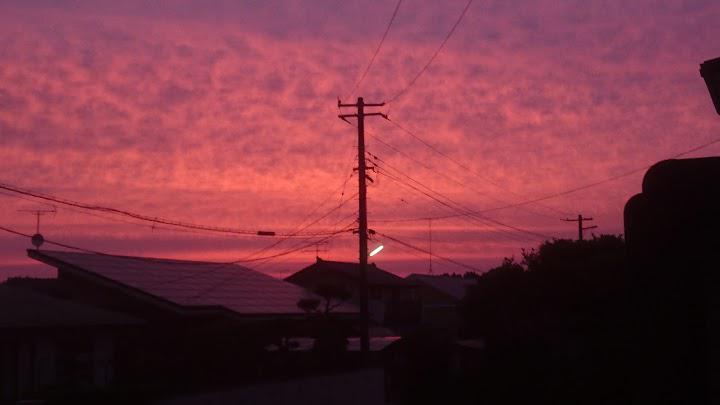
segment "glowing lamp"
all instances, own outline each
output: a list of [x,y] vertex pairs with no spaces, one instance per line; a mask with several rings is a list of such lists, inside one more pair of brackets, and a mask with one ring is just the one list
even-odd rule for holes
[[384,246],[382,244],[378,246],[369,253],[370,258],[371,257],[377,254],[382,250],[383,250]]
[[704,80],[708,89],[717,113],[720,114],[720,57],[703,62],[700,66],[700,73]]

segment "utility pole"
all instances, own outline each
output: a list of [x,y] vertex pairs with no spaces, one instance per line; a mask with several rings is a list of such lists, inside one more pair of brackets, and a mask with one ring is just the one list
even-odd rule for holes
[[597,225],[595,225],[587,227],[583,227],[583,221],[591,221],[594,219],[591,217],[583,217],[582,214],[578,214],[577,218],[576,219],[572,219],[568,218],[561,220],[568,222],[578,222],[578,239],[579,241],[583,241],[583,235],[585,230],[587,230],[597,228]]
[[369,312],[367,276],[368,248],[368,234],[367,215],[366,192],[366,181],[367,177],[366,170],[364,127],[364,120],[366,116],[381,116],[387,119],[387,115],[378,112],[370,113],[365,113],[364,107],[380,107],[385,105],[385,103],[365,103],[362,97],[358,97],[356,104],[343,104],[338,98],[338,108],[347,107],[356,108],[357,112],[354,114],[339,114],[338,117],[344,121],[349,122],[347,118],[353,117],[357,118],[358,138],[358,174],[359,196],[359,227],[358,231],[359,239],[360,304],[361,340],[361,351],[365,360],[368,360],[369,346]]

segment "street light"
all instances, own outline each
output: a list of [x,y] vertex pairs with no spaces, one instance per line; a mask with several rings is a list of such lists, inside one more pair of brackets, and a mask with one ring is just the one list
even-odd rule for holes
[[377,254],[382,250],[383,250],[384,246],[384,245],[381,244],[379,245],[369,253],[370,258],[371,257]]
[[717,113],[720,115],[720,57],[703,62],[700,66],[700,73],[704,80],[709,91]]

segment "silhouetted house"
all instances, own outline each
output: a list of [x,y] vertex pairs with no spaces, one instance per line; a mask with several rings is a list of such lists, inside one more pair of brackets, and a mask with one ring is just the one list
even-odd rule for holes
[[720,350],[720,275],[717,257],[720,247],[720,157],[661,161],[651,167],[643,178],[642,193],[630,198],[625,207],[625,231],[630,262],[633,273],[633,297],[635,305],[632,309],[637,314],[638,362],[637,373],[640,396],[637,402],[654,403],[703,404],[720,402]]
[[[318,299],[313,293],[301,287],[244,267],[231,264],[40,250],[28,250],[28,256],[57,268],[57,279],[52,282],[17,282],[53,296],[126,314],[147,321],[141,332],[124,340],[119,361],[118,379],[123,385],[136,386],[153,382],[153,390],[174,393],[209,385],[236,384],[240,381],[271,373],[264,358],[266,345],[285,337],[313,335],[312,323],[308,321],[308,314],[297,306],[301,299]],[[334,317],[350,322],[357,317],[357,309],[348,304],[334,310]]]
[[454,327],[459,325],[460,321],[459,315],[457,311],[460,301],[465,297],[468,287],[477,283],[475,279],[471,279],[446,275],[435,275],[411,274],[405,278],[418,286],[417,292],[422,309],[421,322],[426,325],[449,327]]
[[145,318],[166,319],[176,317],[213,317],[248,320],[255,319],[279,319],[304,318],[306,314],[296,305],[300,299],[315,297],[308,290],[247,268],[232,264],[68,252],[29,250],[28,255],[32,258],[57,268],[59,281],[67,293],[77,292],[75,299],[130,312]]
[[106,386],[114,382],[117,341],[145,322],[137,318],[65,300],[57,299],[21,288],[0,285],[0,402],[9,401],[25,398],[35,398],[41,393],[53,390],[66,390],[85,391]]
[[[369,310],[371,319],[376,322],[388,324],[414,322],[419,316],[415,284],[378,267],[374,263],[368,265]],[[315,263],[289,276],[285,280],[314,291],[320,285],[329,284],[341,287],[352,294],[351,302],[359,303],[359,264],[355,263],[322,260],[319,256]]]

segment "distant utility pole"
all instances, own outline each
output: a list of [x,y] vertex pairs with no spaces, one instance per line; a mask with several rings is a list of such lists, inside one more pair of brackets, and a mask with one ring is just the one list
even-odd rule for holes
[[357,118],[358,138],[358,169],[359,191],[359,228],[358,232],[359,238],[360,293],[361,349],[364,359],[368,359],[369,347],[369,324],[368,291],[367,281],[368,243],[367,208],[366,199],[366,181],[367,177],[366,170],[364,127],[364,120],[366,116],[381,116],[387,119],[387,115],[378,112],[370,113],[365,113],[364,107],[380,107],[385,105],[385,103],[365,103],[362,97],[358,97],[356,104],[343,104],[338,98],[338,108],[347,107],[356,108],[357,112],[354,114],[339,114],[338,117],[344,121],[349,122],[347,118],[353,117]]
[[432,218],[428,218],[428,226],[429,246],[429,275],[433,275],[432,260]]
[[583,240],[583,235],[585,230],[587,230],[597,228],[597,225],[595,225],[587,227],[583,227],[583,221],[591,221],[594,219],[591,217],[584,217],[580,213],[576,219],[572,219],[568,218],[561,220],[568,222],[578,222],[578,240],[581,241]]

